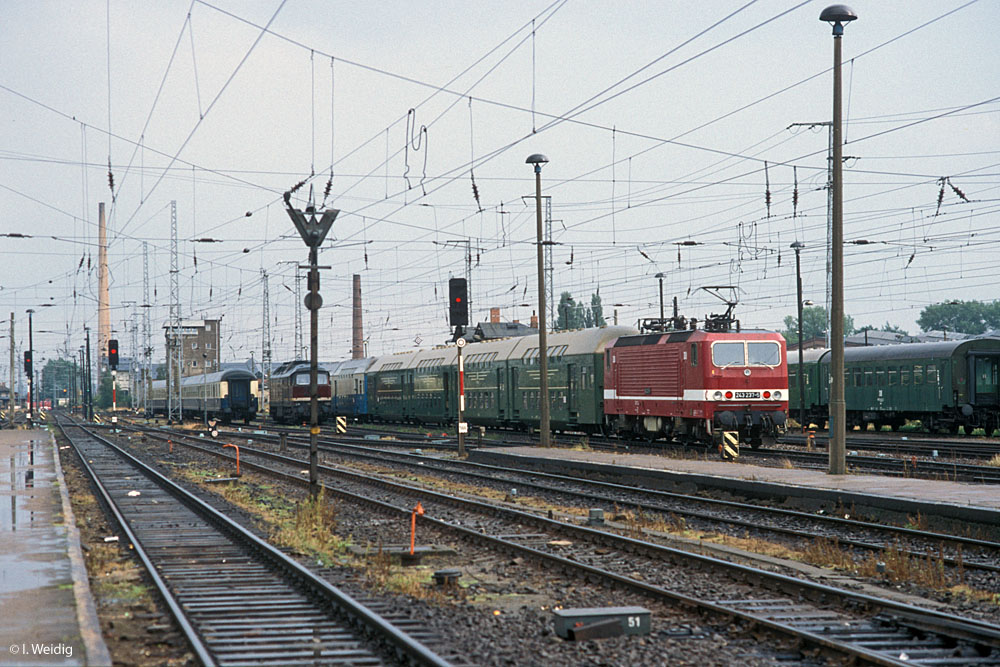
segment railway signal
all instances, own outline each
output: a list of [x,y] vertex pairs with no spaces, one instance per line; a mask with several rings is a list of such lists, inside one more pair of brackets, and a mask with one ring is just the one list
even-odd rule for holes
[[318,312],[322,305],[319,289],[320,285],[318,259],[318,250],[340,211],[336,209],[325,209],[318,219],[313,200],[313,192],[310,186],[309,204],[304,212],[294,208],[290,202],[293,190],[286,191],[283,196],[287,213],[309,249],[309,271],[308,278],[309,292],[304,303],[310,312],[310,446],[309,463],[310,497],[315,498],[319,495],[318,467],[318,437],[319,433],[317,384],[318,370]]
[[117,370],[119,363],[119,349],[118,342],[115,338],[108,341],[108,359],[109,369],[113,371]]
[[32,372],[32,355],[31,351],[24,351],[24,373],[30,377]]
[[451,278],[449,281],[449,304],[450,324],[453,326],[464,326],[468,325],[468,287],[466,278]]

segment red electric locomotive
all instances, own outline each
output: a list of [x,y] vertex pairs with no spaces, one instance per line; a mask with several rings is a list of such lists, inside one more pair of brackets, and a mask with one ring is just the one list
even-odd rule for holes
[[783,430],[788,407],[788,381],[784,338],[778,333],[759,330],[740,330],[738,321],[730,317],[731,308],[727,315],[706,317],[704,329],[697,329],[698,320],[675,317],[671,320],[646,320],[639,329],[653,332],[619,338],[605,349],[604,406],[606,422],[612,432],[654,439],[660,437],[710,444],[718,441],[723,431],[739,431],[741,441],[755,448],[772,439]]

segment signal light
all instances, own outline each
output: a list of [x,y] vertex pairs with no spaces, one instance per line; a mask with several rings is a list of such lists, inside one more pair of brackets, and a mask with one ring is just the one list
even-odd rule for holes
[[763,394],[763,398],[766,399],[770,399],[771,395],[770,391],[764,391]]
[[464,326],[468,325],[468,291],[467,280],[464,278],[451,278],[449,281],[449,306],[450,324],[453,326]]
[[118,342],[116,339],[110,339],[108,343],[108,359],[109,369],[113,371],[117,369],[119,361]]
[[32,351],[24,351],[24,373],[30,377],[32,372]]
[[730,391],[726,391],[725,393],[725,397],[727,400],[733,398],[733,393]]

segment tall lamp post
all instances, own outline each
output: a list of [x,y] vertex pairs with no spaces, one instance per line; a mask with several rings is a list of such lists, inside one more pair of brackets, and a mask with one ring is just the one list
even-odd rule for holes
[[842,39],[844,28],[843,24],[857,19],[856,13],[844,4],[830,5],[821,12],[820,20],[833,24],[834,55],[832,134],[833,151],[832,210],[831,323],[831,373],[829,461],[828,474],[846,474],[846,417],[844,371],[844,334],[843,222],[842,141],[841,91],[842,87],[841,66]]
[[803,313],[802,284],[800,266],[800,250],[805,247],[803,243],[796,241],[789,246],[795,251],[796,265],[797,291],[798,351],[798,369],[799,417],[800,429],[804,432],[807,426],[805,419],[805,402],[803,348]]
[[545,283],[544,274],[542,223],[541,167],[549,161],[545,155],[538,153],[530,155],[525,162],[534,166],[536,193],[536,238],[538,285],[539,363],[540,406],[539,443],[542,447],[550,447],[550,407],[548,387],[548,373]]
[[34,309],[27,309],[26,311],[29,317],[29,356],[31,360],[31,367],[29,370],[27,379],[28,385],[28,421],[29,425],[33,425],[34,412],[35,394],[33,354],[33,329],[32,320]]
[[318,311],[322,305],[322,299],[319,294],[319,283],[318,248],[322,243],[340,211],[336,209],[326,209],[318,221],[311,188],[309,202],[304,212],[292,207],[290,202],[292,191],[284,192],[284,200],[287,212],[303,240],[309,248],[309,267],[308,284],[309,292],[305,298],[305,304],[310,313],[310,462],[309,470],[310,478],[310,496],[315,499],[319,493],[318,470],[318,436],[320,432],[318,420]]

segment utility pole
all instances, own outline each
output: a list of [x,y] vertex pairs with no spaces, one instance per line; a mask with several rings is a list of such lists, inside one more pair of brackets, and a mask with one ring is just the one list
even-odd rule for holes
[[537,249],[536,254],[538,278],[538,295],[539,305],[538,314],[539,348],[538,352],[540,401],[539,412],[540,419],[539,428],[539,444],[543,447],[550,446],[550,401],[548,385],[548,370],[545,274],[543,264],[543,256],[541,174],[542,165],[548,163],[548,158],[541,154],[532,154],[526,159],[526,163],[533,165],[536,189],[536,235]]
[[295,290],[294,288],[295,301],[294,312],[295,316],[294,320],[295,324],[295,338],[296,348],[294,357],[299,359],[299,355],[305,356],[304,352],[302,324],[302,309],[303,303],[301,293],[301,275],[297,261],[295,267]]
[[84,346],[80,345],[78,352],[79,361],[77,368],[77,392],[76,396],[80,410],[81,416],[85,416],[85,375],[84,352]]
[[182,394],[181,390],[182,370],[181,322],[180,311],[179,276],[176,200],[171,202],[171,257],[170,280],[170,325],[172,334],[167,352],[168,379],[167,383],[168,399],[168,410],[167,419],[168,423],[183,422]]
[[206,379],[207,369],[206,367],[207,363],[207,353],[203,352],[202,354],[203,362],[202,366],[203,372],[203,398],[202,396],[203,404],[203,414],[204,424],[207,428],[208,424],[207,395],[207,383]]
[[287,213],[309,249],[309,270],[308,283],[309,293],[306,299],[306,306],[310,312],[310,481],[310,496],[316,498],[319,492],[318,471],[318,437],[320,430],[318,422],[318,312],[322,305],[322,300],[319,294],[320,283],[318,261],[318,248],[322,243],[340,211],[336,209],[326,209],[317,221],[312,189],[310,188],[309,204],[304,212],[292,207],[290,202],[292,191],[285,192],[284,197]]
[[26,311],[29,317],[29,350],[30,368],[26,369],[28,376],[28,421],[29,427],[33,425],[34,414],[35,392],[33,354],[33,334],[32,317],[34,312],[33,308]]
[[262,355],[261,359],[262,363],[261,400],[261,409],[265,422],[269,411],[269,394],[272,356],[270,318],[269,309],[269,290],[268,275],[265,270],[261,268],[262,284]]
[[13,428],[14,424],[15,400],[15,368],[16,362],[14,333],[15,315],[13,311],[10,314],[10,380],[9,389],[8,412],[10,427]]
[[149,412],[148,397],[151,386],[151,364],[152,352],[150,312],[152,307],[149,296],[148,242],[143,242],[143,333],[143,351],[142,400],[143,414],[148,417]]
[[826,347],[830,348],[831,340],[832,280],[833,248],[833,121],[822,121],[818,122],[790,124],[787,129],[795,127],[804,127],[811,128],[828,127],[827,178],[826,190],[827,194],[827,253],[826,260],[827,278],[825,302],[827,319],[826,324]]
[[86,339],[86,384],[85,393],[86,397],[85,418],[88,421],[92,421],[94,416],[93,411],[92,386],[92,366],[91,359],[90,332],[89,328],[85,327]]

